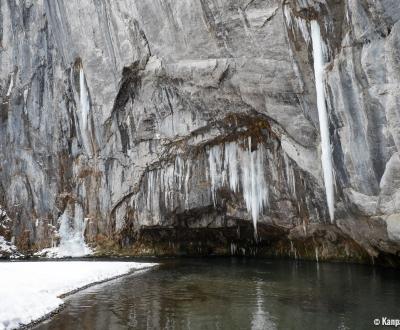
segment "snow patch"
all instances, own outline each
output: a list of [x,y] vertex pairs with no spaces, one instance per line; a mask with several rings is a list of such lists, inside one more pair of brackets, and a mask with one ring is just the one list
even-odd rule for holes
[[9,229],[12,222],[12,221],[7,214],[7,213],[0,204],[0,229]]
[[14,329],[32,322],[54,311],[64,303],[60,296],[86,286],[93,283],[99,282],[129,273],[130,271],[152,267],[158,264],[150,263],[122,262],[53,262],[8,262],[0,263],[0,271],[2,284],[0,288],[0,330],[5,330]]
[[0,236],[0,258],[8,257],[13,258],[18,258],[23,256],[23,255],[19,253],[17,247],[10,242],[6,240],[3,236]]
[[389,216],[388,217],[386,220],[387,227],[387,231],[389,239],[396,242],[400,242],[400,214],[393,214]]
[[14,242],[13,238],[12,237],[12,242],[10,242],[3,237],[5,231],[6,232],[11,229],[12,221],[9,217],[6,212],[0,204],[0,234],[1,232],[0,239],[0,258],[13,258],[11,259],[23,257],[23,255],[18,251],[17,247],[13,244]]

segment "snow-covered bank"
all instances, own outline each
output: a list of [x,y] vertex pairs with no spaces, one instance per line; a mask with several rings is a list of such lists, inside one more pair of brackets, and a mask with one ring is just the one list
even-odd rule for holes
[[14,329],[21,325],[28,324],[50,313],[64,303],[60,296],[70,292],[94,283],[99,282],[129,273],[130,271],[152,267],[157,264],[151,263],[123,262],[105,262],[83,261],[55,262],[6,262],[0,263],[0,330],[7,329]]
[[[22,257],[22,254],[18,252],[18,251],[15,245],[8,241],[2,236],[0,236],[0,258],[18,258]],[[1,281],[1,277],[0,279]]]

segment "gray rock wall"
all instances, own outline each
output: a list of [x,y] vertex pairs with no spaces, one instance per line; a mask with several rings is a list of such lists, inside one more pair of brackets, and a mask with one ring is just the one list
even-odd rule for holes
[[[400,7],[397,0],[289,0],[189,0],[185,1],[171,0],[36,0],[7,1],[0,2],[0,204],[13,221],[6,234],[24,251],[42,249],[58,238],[59,219],[65,210],[83,209],[86,225],[86,240],[102,248],[104,254],[115,248],[137,247],[127,252],[133,254],[153,253],[166,249],[173,255],[195,243],[208,253],[255,253],[331,259],[396,258],[400,250]],[[254,242],[251,230],[252,220],[242,186],[234,192],[225,181],[214,190],[209,157],[211,148],[224,149],[228,143],[236,143],[241,154],[263,150],[263,179],[268,190],[268,201],[258,218],[258,239]],[[320,137],[314,78],[310,23],[313,19],[319,22],[326,47],[326,89],[335,180],[335,221],[331,225],[326,204],[320,157]],[[178,249],[154,248],[159,240],[180,245]],[[81,98],[88,93],[89,111],[87,115]],[[221,164],[227,161],[222,151]]]

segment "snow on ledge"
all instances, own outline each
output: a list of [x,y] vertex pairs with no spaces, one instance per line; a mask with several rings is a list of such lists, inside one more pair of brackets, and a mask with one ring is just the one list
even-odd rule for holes
[[61,262],[52,261],[48,262],[0,262],[0,330],[7,329],[15,329],[22,325],[28,324],[45,316],[59,308],[64,303],[60,296],[94,283],[104,281],[122,275],[126,274],[133,270],[144,269],[158,265],[154,263],[119,262],[75,261]]

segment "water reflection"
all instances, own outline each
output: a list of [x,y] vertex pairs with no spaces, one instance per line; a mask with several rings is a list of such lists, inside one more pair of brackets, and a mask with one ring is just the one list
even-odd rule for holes
[[206,259],[192,260],[184,259],[168,261],[160,268],[143,274],[130,276],[84,290],[68,299],[66,308],[52,319],[38,325],[35,329],[202,329],[366,329],[373,328],[372,322],[375,317],[384,316],[399,318],[400,314],[400,275],[399,271],[387,269],[375,269],[364,266],[300,262],[239,259]]
[[256,307],[253,316],[251,324],[251,330],[260,330],[265,329],[272,330],[277,328],[270,315],[268,311],[264,305],[264,296],[263,292],[261,288],[263,282],[259,280],[256,283]]

